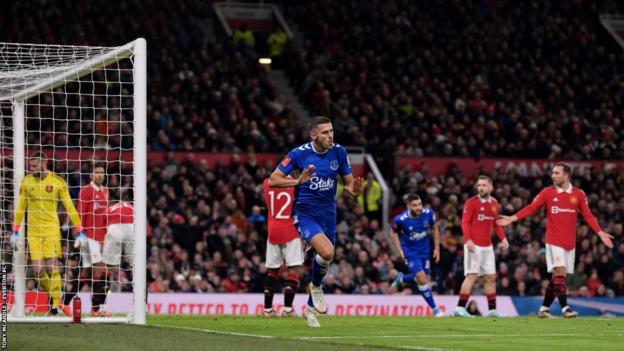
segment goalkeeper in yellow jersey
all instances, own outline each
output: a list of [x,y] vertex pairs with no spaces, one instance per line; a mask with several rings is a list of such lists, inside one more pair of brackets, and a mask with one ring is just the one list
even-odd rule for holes
[[80,219],[70,197],[65,180],[47,169],[47,159],[43,153],[36,152],[28,160],[28,174],[21,182],[19,200],[16,210],[11,238],[11,244],[14,250],[20,250],[18,236],[21,223],[28,210],[27,225],[27,237],[33,273],[38,279],[41,288],[50,294],[52,302],[50,310],[50,315],[59,315],[59,308],[66,315],[72,314],[69,306],[61,305],[61,295],[62,285],[58,259],[62,257],[61,246],[61,233],[58,212],[59,200],[61,201],[71,220],[78,235],[77,240],[87,241],[82,231]]

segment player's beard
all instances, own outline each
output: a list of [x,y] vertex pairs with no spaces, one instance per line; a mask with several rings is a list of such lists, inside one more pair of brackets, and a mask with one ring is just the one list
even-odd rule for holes
[[417,217],[421,215],[422,211],[416,212],[414,212],[410,210],[409,212],[411,217]]
[[488,199],[490,195],[490,193],[483,193],[479,192],[479,197],[482,199]]

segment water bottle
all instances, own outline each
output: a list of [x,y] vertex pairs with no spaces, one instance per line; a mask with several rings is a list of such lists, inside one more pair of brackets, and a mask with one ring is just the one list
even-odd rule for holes
[[73,304],[72,308],[73,312],[73,323],[77,323],[77,324],[81,323],[81,300],[79,296],[75,296],[73,300]]

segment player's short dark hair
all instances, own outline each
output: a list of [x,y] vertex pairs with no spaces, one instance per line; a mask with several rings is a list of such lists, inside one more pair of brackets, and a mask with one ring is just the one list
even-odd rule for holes
[[104,162],[100,161],[95,161],[94,163],[93,161],[92,172],[94,172],[96,168],[100,168],[100,167],[106,170],[106,164]]
[[487,181],[491,184],[493,184],[493,179],[486,175],[479,175],[478,178],[478,180],[485,180]]
[[415,200],[421,200],[420,196],[418,194],[410,193],[411,194],[406,194],[403,198],[404,202],[407,204],[408,204]]
[[319,126],[317,125],[331,123],[331,121],[328,117],[322,116],[315,116],[317,117],[313,117],[309,123],[309,130],[311,131],[317,128]]
[[568,175],[570,175],[572,172],[572,167],[567,164],[563,162],[557,162],[554,167],[562,167],[564,173]]

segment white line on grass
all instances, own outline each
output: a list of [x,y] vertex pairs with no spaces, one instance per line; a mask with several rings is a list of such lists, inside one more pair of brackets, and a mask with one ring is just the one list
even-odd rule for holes
[[617,336],[619,337],[624,336],[624,333],[618,332],[612,333],[593,333],[589,334],[569,333],[535,333],[513,334],[443,334],[445,333],[437,334],[432,334],[426,335],[422,334],[414,335],[354,335],[332,336],[309,336],[297,337],[296,339],[306,340],[315,339],[360,339],[358,338],[367,339],[416,338],[437,338],[441,337],[448,338],[479,337],[506,337],[504,338],[513,337],[574,337],[586,335],[589,336]]
[[192,327],[176,326],[165,325],[155,324],[150,324],[150,326],[164,328],[179,329],[181,330],[198,331],[207,333],[227,335],[242,336],[259,338],[268,339],[273,339],[277,337],[266,335],[250,334],[246,333],[232,332],[219,331],[215,330],[199,328]]
[[405,349],[413,350],[432,351],[454,351],[456,350],[438,348],[424,347],[420,346],[402,345],[401,344],[400,348]]

